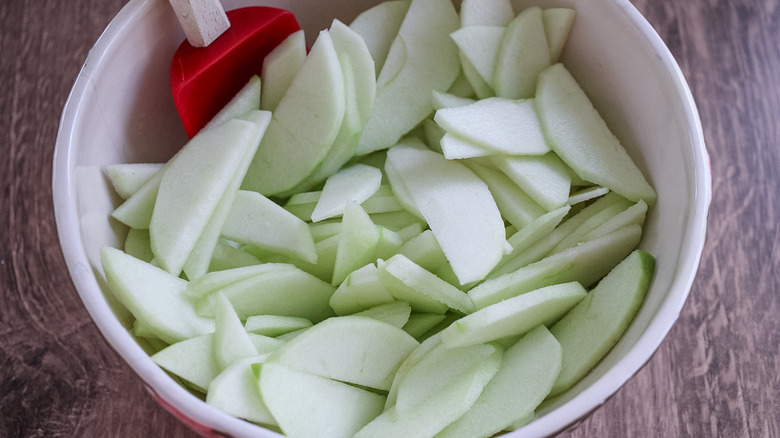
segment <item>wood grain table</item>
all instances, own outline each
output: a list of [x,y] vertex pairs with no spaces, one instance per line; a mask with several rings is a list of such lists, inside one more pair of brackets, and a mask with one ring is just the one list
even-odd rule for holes
[[[633,0],[676,55],[698,104],[712,164],[714,196],[709,219],[709,234],[698,277],[680,318],[650,362],[611,399],[575,428],[561,435],[573,437],[780,437],[780,204],[780,2],[773,0]],[[195,435],[155,403],[142,387],[140,381],[103,339],[78,300],[59,249],[51,197],[52,154],[61,111],[87,51],[126,0],[2,0],[0,8],[0,239],[0,436],[190,437]]]

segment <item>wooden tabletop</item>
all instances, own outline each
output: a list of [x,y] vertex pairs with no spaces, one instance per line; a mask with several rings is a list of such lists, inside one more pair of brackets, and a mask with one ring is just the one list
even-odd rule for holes
[[[563,436],[580,437],[682,436],[741,437],[779,437],[780,433],[780,179],[780,2],[776,0],[633,0],[670,47],[687,78],[699,108],[712,164],[714,194],[709,220],[708,240],[695,284],[680,318],[649,363],[601,408]],[[138,379],[101,337],[79,300],[59,250],[51,197],[52,154],[61,111],[87,51],[126,0],[5,0],[0,3],[0,183],[0,285],[0,436],[81,436],[92,437],[139,436],[190,437],[195,435],[151,399]]]

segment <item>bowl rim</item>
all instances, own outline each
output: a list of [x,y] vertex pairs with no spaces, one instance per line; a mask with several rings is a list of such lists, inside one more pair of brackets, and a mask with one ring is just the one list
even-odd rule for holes
[[[282,435],[229,415],[210,406],[178,384],[169,375],[153,362],[114,315],[103,295],[81,240],[81,233],[70,233],[66,231],[81,229],[75,202],[75,189],[70,174],[74,157],[69,145],[74,135],[80,104],[91,84],[91,74],[102,61],[105,53],[120,37],[125,24],[144,14],[155,3],[150,0],[130,0],[115,16],[90,50],[66,101],[60,120],[53,157],[52,190],[55,217],[61,249],[73,283],[84,305],[101,334],[131,368],[158,402],[183,422],[203,435],[218,436],[223,433],[239,436],[281,437]],[[671,78],[682,104],[688,128],[693,159],[693,198],[677,270],[667,297],[638,340],[617,363],[595,382],[571,399],[555,409],[556,417],[543,416],[521,429],[504,436],[549,436],[561,431],[600,406],[623,386],[625,382],[649,361],[677,320],[693,284],[704,248],[708,213],[712,195],[711,170],[697,107],[682,71],[668,48],[650,24],[628,0],[606,0],[619,7],[633,25],[649,42]]]

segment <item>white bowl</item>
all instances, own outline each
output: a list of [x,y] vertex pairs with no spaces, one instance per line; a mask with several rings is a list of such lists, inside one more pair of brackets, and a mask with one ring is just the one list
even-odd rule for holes
[[[710,168],[697,111],[686,82],[671,54],[649,24],[627,0],[517,0],[515,10],[530,5],[575,7],[578,13],[563,60],[657,190],[660,199],[649,215],[640,247],[657,257],[657,271],[648,297],[628,331],[606,358],[588,375],[537,420],[509,436],[544,436],[556,433],[599,406],[616,391],[651,357],[679,315],[696,273],[705,238],[706,219],[711,196]],[[97,255],[101,245],[118,245],[126,231],[109,221],[108,216],[117,203],[102,173],[102,166],[112,163],[166,161],[186,140],[171,99],[168,78],[170,58],[184,37],[167,1],[131,0],[116,16],[90,52],[63,111],[54,157],[53,185],[56,219],[63,252],[75,285],[85,305],[102,334],[135,371],[160,403],[189,425],[206,436],[212,431],[235,436],[271,437],[280,435],[217,411],[179,385],[150,360],[145,350],[148,346],[128,333],[132,319],[106,289]],[[258,3],[292,10],[310,37],[328,26],[334,14],[348,23],[359,11],[377,2],[336,0],[314,2],[274,0],[223,0],[226,10]]]

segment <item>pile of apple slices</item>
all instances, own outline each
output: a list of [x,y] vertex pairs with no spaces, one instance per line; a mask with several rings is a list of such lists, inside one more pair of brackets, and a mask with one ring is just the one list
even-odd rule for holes
[[208,403],[228,413],[296,437],[487,437],[531,422],[538,407],[575,385],[615,345],[641,306],[654,272],[654,257],[638,249],[646,214],[657,196],[559,58],[574,18],[574,10],[529,8],[515,15],[508,0],[463,0],[459,13],[448,0],[404,0],[382,3],[362,13],[349,27],[335,19],[330,29],[320,32],[307,55],[303,31],[293,34],[266,58],[262,77],[254,77],[210,123],[165,164],[117,164],[105,170],[123,202],[111,215],[129,228],[123,251],[104,246],[100,256],[108,287],[135,318],[132,331],[155,351],[151,359]]

